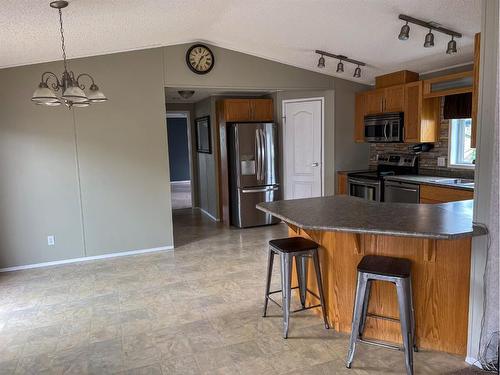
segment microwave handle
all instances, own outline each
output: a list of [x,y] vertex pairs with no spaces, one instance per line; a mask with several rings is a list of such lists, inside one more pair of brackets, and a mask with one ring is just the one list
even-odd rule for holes
[[386,141],[388,137],[387,136],[387,127],[388,123],[389,122],[385,121],[384,128],[384,137]]

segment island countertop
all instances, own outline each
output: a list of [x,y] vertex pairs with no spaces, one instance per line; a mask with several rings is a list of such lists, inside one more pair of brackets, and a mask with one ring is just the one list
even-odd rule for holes
[[472,224],[473,201],[469,200],[439,204],[417,204],[378,202],[342,195],[324,197],[259,203],[257,208],[301,229],[321,231],[337,231],[407,237],[415,237],[437,239],[453,239],[470,236],[483,235],[486,231],[481,227]]

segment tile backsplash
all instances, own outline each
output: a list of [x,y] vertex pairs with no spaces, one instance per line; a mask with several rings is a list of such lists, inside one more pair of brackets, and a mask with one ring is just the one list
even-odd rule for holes
[[[466,169],[458,169],[438,166],[437,161],[438,157],[445,157],[447,163],[448,161],[448,148],[449,126],[449,120],[443,119],[443,100],[441,103],[441,122],[438,142],[434,142],[434,148],[427,152],[422,152],[419,156],[420,174],[438,176],[444,176],[468,178],[474,178],[474,170]],[[370,167],[376,167],[377,154],[391,152],[411,152],[411,147],[415,144],[391,143],[372,143],[370,146]]]

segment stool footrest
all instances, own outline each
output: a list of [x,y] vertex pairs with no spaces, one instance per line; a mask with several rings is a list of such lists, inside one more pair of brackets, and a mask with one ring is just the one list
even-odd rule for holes
[[379,315],[371,313],[366,313],[367,317],[370,317],[378,319],[391,321],[396,322],[400,322],[400,320],[395,318]]
[[[291,311],[290,313],[294,313],[311,309],[321,307],[321,304],[318,304],[316,305],[305,307]],[[266,298],[281,308],[282,308],[282,305],[277,302],[269,296],[266,297]]]
[[403,350],[402,349],[401,347],[394,345],[392,345],[376,341],[368,340],[360,338],[358,338],[357,341],[358,341],[365,344],[381,347],[399,351]]

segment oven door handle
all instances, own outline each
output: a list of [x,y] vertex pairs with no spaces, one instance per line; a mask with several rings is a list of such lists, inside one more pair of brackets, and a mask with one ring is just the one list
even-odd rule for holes
[[363,180],[361,180],[350,178],[348,179],[348,183],[361,184],[369,186],[379,186],[380,184],[380,182],[374,182]]

